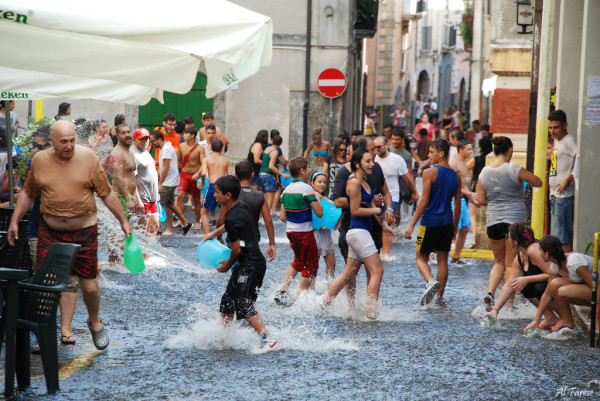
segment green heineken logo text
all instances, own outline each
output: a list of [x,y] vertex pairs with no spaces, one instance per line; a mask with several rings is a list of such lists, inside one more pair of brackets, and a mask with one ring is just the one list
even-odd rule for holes
[[0,99],[26,99],[30,98],[28,93],[20,92],[15,92],[3,91],[1,92],[0,93]]
[[0,10],[0,20],[13,21],[19,23],[27,24],[27,20],[28,16],[23,14],[16,13],[12,11],[6,11]]

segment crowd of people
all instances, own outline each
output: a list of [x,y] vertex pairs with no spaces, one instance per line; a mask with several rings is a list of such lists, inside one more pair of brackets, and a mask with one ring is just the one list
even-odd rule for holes
[[[486,205],[486,230],[494,256],[487,292],[481,299],[487,315],[496,319],[501,308],[512,303],[517,291],[538,308],[534,321],[526,327],[566,332],[575,330],[569,305],[591,303],[591,258],[572,252],[575,157],[574,139],[567,133],[566,115],[560,110],[550,114],[550,133],[554,140],[549,177],[552,206],[552,234],[539,240],[528,224],[523,196],[524,184],[539,188],[543,180],[512,161],[513,145],[508,137],[491,135],[488,127],[474,120],[466,136],[457,114],[448,109],[443,116],[448,125],[441,133],[429,119],[432,98],[422,111],[412,135],[406,132],[410,115],[400,106],[381,136],[343,132],[330,144],[317,129],[302,157],[284,158],[280,131],[259,130],[245,160],[233,164],[226,156],[230,143],[224,132],[216,126],[213,113],[204,113],[200,130],[189,115],[180,123],[172,113],[165,113],[161,127],[131,129],[123,115],[116,115],[112,129],[104,119],[98,119],[84,146],[76,143],[75,126],[63,118],[70,114],[70,105],[61,105],[55,124],[34,131],[36,147],[29,159],[30,167],[9,228],[10,242],[18,235],[17,222],[32,206],[30,244],[38,266],[53,241],[77,242],[85,246],[78,256],[67,295],[61,301],[62,343],[75,343],[70,327],[76,301],[75,290],[80,286],[89,315],[88,325],[97,348],[104,349],[110,340],[98,315],[99,307],[96,208],[94,192],[115,216],[126,236],[131,232],[130,217],[136,214],[138,227],[150,236],[173,235],[178,226],[184,236],[191,230],[203,230],[203,241],[226,236],[232,256],[219,264],[218,272],[233,270],[219,308],[225,322],[245,318],[261,337],[261,349],[267,351],[277,346],[254,306],[266,271],[266,261],[276,258],[273,218],[278,208],[294,256],[273,299],[279,305],[291,305],[301,292],[314,290],[320,258],[324,259],[327,290],[321,301],[325,309],[344,288],[351,308],[356,294],[356,276],[364,264],[367,280],[365,317],[376,321],[380,287],[384,273],[383,261],[392,260],[391,249],[402,215],[410,219],[402,236],[410,240],[417,227],[415,261],[426,285],[419,303],[443,307],[449,266],[464,264],[461,254],[476,211]],[[322,217],[325,209],[334,206],[343,210],[335,228],[313,228],[312,216]],[[346,267],[336,277],[335,230],[339,233],[338,244]],[[263,219],[269,242],[265,257],[260,249],[259,219]],[[194,208],[195,222],[188,221],[184,213],[186,196]],[[159,207],[167,213],[163,228],[158,219]],[[297,273],[301,273],[297,291],[290,288]],[[416,177],[422,175],[422,192],[417,192]],[[505,284],[496,300],[496,291],[503,279]],[[494,157],[486,166],[487,155],[493,151]],[[430,261],[438,266],[434,277]],[[456,247],[450,260],[452,242]]]

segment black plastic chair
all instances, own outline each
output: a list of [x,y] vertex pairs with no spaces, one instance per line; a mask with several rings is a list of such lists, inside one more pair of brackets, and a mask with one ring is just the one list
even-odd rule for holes
[[58,371],[57,326],[57,314],[61,293],[65,289],[80,246],[76,244],[54,243],[42,261],[40,268],[30,279],[19,283],[19,316],[17,320],[17,362],[16,371],[19,387],[25,387],[30,385],[30,349],[29,332],[33,331],[38,340],[48,393],[55,393],[58,389],[59,384]]
[[0,267],[29,270],[32,273],[32,261],[30,255],[29,244],[27,236],[29,213],[25,214],[23,218],[19,222],[19,237],[15,242],[15,247],[8,244],[7,233],[12,215],[14,211],[14,206],[7,208],[0,208]]

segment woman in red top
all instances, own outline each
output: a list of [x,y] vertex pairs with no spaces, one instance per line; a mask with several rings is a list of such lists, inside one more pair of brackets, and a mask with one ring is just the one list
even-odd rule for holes
[[414,129],[413,136],[417,137],[417,135],[421,129],[426,129],[427,131],[427,139],[432,142],[435,138],[434,127],[434,125],[429,122],[428,114],[424,113],[421,116],[420,121],[415,127]]

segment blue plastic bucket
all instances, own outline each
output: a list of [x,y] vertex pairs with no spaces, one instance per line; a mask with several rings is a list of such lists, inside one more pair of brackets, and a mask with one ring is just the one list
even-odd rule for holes
[[222,244],[218,241],[213,239],[200,243],[197,249],[197,256],[198,260],[202,266],[213,269],[219,267],[219,262],[224,260],[228,260],[231,254],[231,250]]
[[320,218],[315,215],[314,210],[312,213],[312,220],[313,228],[319,230],[317,229],[325,228],[333,230],[342,213],[341,209],[336,207],[333,203],[324,199],[321,199],[321,203],[323,210],[323,217]]
[[166,213],[164,209],[161,205],[160,201],[157,202],[158,210],[159,221],[162,222],[166,221],[166,217],[167,217]]
[[281,184],[285,187],[286,187],[291,184],[292,180],[292,178],[289,172],[285,170],[280,171],[284,174],[290,175],[290,177],[289,178],[285,178],[281,176],[280,175]]

